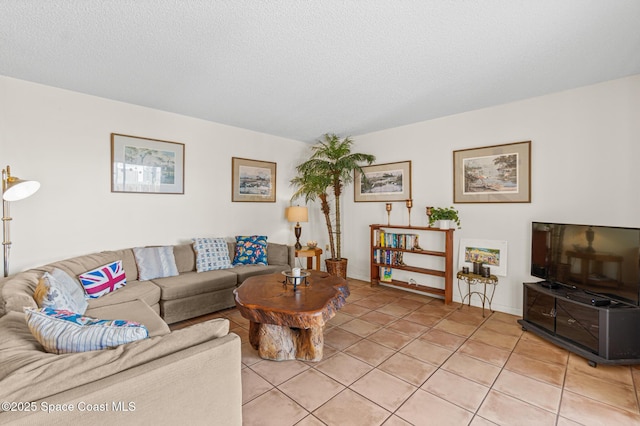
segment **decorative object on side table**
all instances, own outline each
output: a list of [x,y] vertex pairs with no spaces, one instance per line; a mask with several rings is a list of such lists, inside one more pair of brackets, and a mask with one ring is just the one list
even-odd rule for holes
[[[312,153],[309,159],[296,167],[297,175],[289,182],[297,189],[291,198],[294,200],[300,197],[304,197],[306,202],[320,200],[320,207],[325,219],[329,239],[330,257],[325,260],[327,270],[330,274],[345,278],[347,274],[347,259],[342,257],[341,248],[341,219],[340,200],[344,185],[352,182],[354,173],[361,172],[362,163],[371,164],[375,159],[374,155],[350,152],[354,141],[348,137],[341,140],[336,134],[325,134],[324,138],[311,147]],[[329,187],[333,193],[334,210],[332,213],[329,202]]]
[[392,203],[386,203],[386,209],[388,217],[388,225],[390,225],[390,214],[392,210]]
[[317,246],[318,242],[314,240],[311,240],[307,241],[307,247],[311,249],[315,249]]
[[461,224],[458,211],[452,206],[450,207],[446,208],[431,207],[431,215],[427,217],[429,217],[429,226],[432,228],[436,221],[439,221],[439,225],[440,229],[450,229],[450,222],[454,222],[458,229],[461,229]]
[[285,215],[289,222],[296,222],[294,232],[296,239],[295,249],[299,250],[303,247],[300,242],[301,230],[300,222],[308,222],[308,211],[307,207],[296,206],[292,206],[285,209]]
[[[498,283],[498,278],[494,275],[490,275],[487,267],[483,267],[487,272],[487,277],[472,273],[466,273],[463,271],[457,273],[458,284],[461,300],[461,304],[464,305],[467,298],[468,298],[468,306],[470,306],[471,296],[473,293],[480,297],[482,304],[482,315],[485,316],[484,312],[485,304],[488,304],[489,310],[493,313],[491,305],[495,290]],[[463,296],[459,281],[463,281],[467,283],[468,289],[467,294]],[[475,285],[479,284],[483,286],[483,291],[471,291],[471,286]],[[487,296],[487,285],[492,285],[492,290],[490,296]]]
[[459,245],[459,254],[458,259],[459,263],[459,267],[473,267],[473,271],[478,275],[482,274],[481,266],[490,267],[493,274],[500,276],[507,276],[507,241],[494,240],[472,239],[461,238]]
[[40,187],[40,183],[36,181],[23,180],[11,175],[10,166],[7,165],[2,171],[2,190],[3,212],[2,216],[3,228],[3,236],[4,266],[4,277],[7,277],[9,273],[9,254],[11,245],[10,236],[10,222],[12,219],[10,216],[10,207],[9,202],[14,201],[18,201],[27,198],[35,193]]

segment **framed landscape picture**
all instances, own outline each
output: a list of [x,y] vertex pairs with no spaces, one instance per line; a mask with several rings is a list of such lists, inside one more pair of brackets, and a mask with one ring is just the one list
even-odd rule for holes
[[179,194],[184,194],[184,160],[185,144],[159,140],[112,133],[111,138],[111,192],[140,193]]
[[402,201],[411,199],[411,161],[405,161],[399,162],[367,166],[362,167],[362,173],[356,170],[354,178],[354,202],[379,202]]
[[473,268],[473,262],[480,262],[484,265],[489,266],[492,275],[507,276],[507,241],[471,239],[463,239],[460,240],[459,257],[459,269],[466,265],[471,271]]
[[454,203],[531,203],[531,141],[515,143],[454,151],[453,153]]
[[232,202],[276,202],[276,163],[263,161],[232,157]]

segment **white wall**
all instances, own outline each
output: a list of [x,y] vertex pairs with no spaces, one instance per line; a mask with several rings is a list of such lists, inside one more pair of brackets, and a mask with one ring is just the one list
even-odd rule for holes
[[[638,166],[640,155],[640,75],[476,111],[354,137],[356,151],[377,155],[377,163],[412,160],[413,194],[412,225],[427,225],[425,206],[449,206],[453,204],[452,150],[531,140],[532,144],[532,202],[525,204],[455,204],[461,215],[462,229],[455,232],[455,266],[461,238],[508,240],[508,275],[500,279],[493,305],[496,310],[518,314],[522,311],[522,282],[534,280],[529,274],[530,240],[531,221],[535,220],[590,224],[640,227],[640,198]],[[349,276],[369,280],[369,223],[386,223],[387,219],[384,203],[353,203],[353,188],[346,188],[344,200],[344,243],[343,255],[349,258]],[[405,203],[395,202],[390,222],[403,225],[409,223]],[[461,299],[454,279],[454,300]],[[472,304],[479,304],[475,297]]]
[[[306,145],[300,142],[160,111],[0,76],[0,161],[3,167],[9,163],[15,176],[41,181],[42,187],[34,196],[11,204],[12,224],[11,273],[59,259],[96,251],[154,244],[174,244],[198,236],[232,237],[238,234],[267,234],[271,242],[294,243],[292,227],[284,218],[284,208],[289,205],[291,190],[288,183]],[[185,143],[185,195],[110,193],[110,136],[111,132]],[[277,203],[231,203],[231,160],[232,156],[277,162]]]
[[[292,227],[282,216],[292,191],[288,183],[309,148],[303,143],[155,110],[71,92],[0,76],[0,164],[10,164],[16,176],[39,180],[43,188],[31,198],[13,203],[11,273],[73,255],[139,245],[180,243],[196,236],[231,236],[244,233],[266,233],[272,242],[294,242]],[[448,206],[452,204],[452,150],[532,140],[532,204],[457,204],[464,228],[455,232],[455,264],[460,237],[508,241],[508,276],[502,277],[492,306],[499,311],[521,314],[521,283],[528,280],[530,221],[535,220],[640,227],[640,197],[637,162],[640,157],[640,75],[627,78],[355,137],[356,151],[376,154],[379,163],[413,160],[413,225],[426,225],[425,206]],[[185,195],[114,194],[110,192],[110,136],[113,132],[186,143]],[[343,199],[343,255],[349,258],[349,276],[369,280],[369,223],[386,223],[385,203],[353,203],[353,187],[347,187]],[[277,203],[231,203],[231,160],[233,156],[277,162]],[[316,206],[311,207],[309,223],[303,224],[302,242],[315,238],[323,249],[327,241],[323,220]],[[407,224],[407,210],[403,203],[393,203],[392,224]],[[455,287],[454,300],[461,299]]]

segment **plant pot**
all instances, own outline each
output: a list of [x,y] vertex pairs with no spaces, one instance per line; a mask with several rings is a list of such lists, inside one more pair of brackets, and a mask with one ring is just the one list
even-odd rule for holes
[[325,259],[326,268],[328,273],[332,275],[340,277],[346,280],[347,276],[347,258],[342,258],[340,259]]
[[450,220],[441,220],[443,219],[439,220],[439,228],[442,229],[450,229]]

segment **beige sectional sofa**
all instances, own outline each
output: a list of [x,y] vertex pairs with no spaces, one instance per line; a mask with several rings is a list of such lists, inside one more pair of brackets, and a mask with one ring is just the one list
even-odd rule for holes
[[[195,269],[195,254],[191,244],[175,245],[173,250],[179,275],[138,282],[138,270],[132,249],[109,251],[72,258],[22,272],[0,281],[0,401],[15,404],[0,407],[0,423],[60,424],[78,421],[94,424],[141,423],[171,424],[175,423],[237,425],[242,424],[241,405],[242,400],[240,338],[229,330],[228,319],[216,319],[170,332],[168,324],[234,306],[233,290],[249,276],[289,270],[295,263],[295,252],[292,246],[269,243],[267,249],[268,265],[243,265],[232,268],[197,273]],[[99,298],[90,300],[85,315],[105,319],[124,319],[142,323],[149,329],[149,338],[105,350],[57,355],[46,352],[30,332],[25,320],[24,307],[38,307],[32,295],[42,275],[57,267],[73,277],[116,260],[122,260],[127,279],[127,286]],[[234,242],[228,244],[233,258]],[[48,413],[49,409],[62,410]]]

